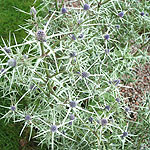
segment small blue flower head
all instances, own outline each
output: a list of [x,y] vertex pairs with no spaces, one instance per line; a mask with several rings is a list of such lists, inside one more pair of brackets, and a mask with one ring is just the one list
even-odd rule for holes
[[89,77],[89,73],[87,72],[82,72],[82,78],[86,78]]
[[110,38],[109,34],[107,34],[103,37],[107,40]]
[[50,129],[51,129],[51,132],[57,132],[58,129],[56,125],[52,125]]
[[31,15],[35,16],[37,13],[36,9],[33,7],[31,7],[30,12]]
[[149,16],[148,12],[147,14],[146,12],[146,16]]
[[74,34],[71,35],[72,40],[76,40],[76,38]]
[[70,57],[76,57],[76,53],[75,52],[71,52],[70,55]]
[[1,70],[0,68],[0,73],[3,74],[5,74],[6,73],[4,68],[2,68]]
[[71,121],[67,124],[72,125],[72,121]]
[[70,120],[74,120],[75,118],[75,117],[72,113],[70,116]]
[[120,84],[120,80],[118,79],[116,80],[115,80],[112,82],[116,85],[114,86],[118,86]]
[[124,16],[124,12],[122,12],[118,13],[119,18],[120,17],[123,17]]
[[26,115],[25,118],[25,120],[28,120],[26,121],[30,120],[31,120],[31,119],[30,115]]
[[81,19],[79,21],[78,19],[78,24],[80,24],[84,21]]
[[118,29],[120,28],[120,25],[118,25],[114,26]]
[[111,83],[113,82],[109,80],[110,81],[108,81],[110,85]]
[[11,50],[9,48],[5,47],[4,49],[7,53],[11,53]]
[[77,106],[77,102],[75,101],[70,101],[70,105],[69,103],[70,107],[72,107],[73,108]]
[[0,71],[2,72],[0,73],[4,72],[5,69],[3,67]]
[[128,132],[123,132],[122,136],[121,137],[123,138],[128,136]]
[[12,58],[8,60],[8,66],[13,67],[17,66],[16,65],[16,60],[13,58]]
[[102,126],[106,126],[108,122],[107,119],[103,118],[102,120],[101,118],[101,124]]
[[106,108],[104,109],[109,111],[110,110],[110,106],[108,105],[107,105],[104,107]]
[[109,49],[105,49],[105,54],[109,54],[110,50]]
[[90,7],[88,4],[84,4],[84,10],[89,10],[90,8]]
[[44,31],[45,30],[38,30],[36,34],[36,37],[38,41],[42,42],[46,42],[46,35]]
[[77,37],[79,38],[83,38],[83,34],[81,34]]
[[62,11],[62,15],[63,14],[67,13],[67,9],[66,8],[62,8],[61,13]]
[[15,106],[11,106],[11,110],[14,111],[16,110],[16,107]]
[[119,104],[120,103],[120,99],[118,98],[116,98],[116,100]]
[[140,15],[143,16],[144,16],[144,12],[141,12]]
[[125,107],[125,111],[128,112],[130,111],[130,108],[129,107]]
[[89,118],[89,122],[93,123],[91,122],[93,122],[93,118],[90,116]]

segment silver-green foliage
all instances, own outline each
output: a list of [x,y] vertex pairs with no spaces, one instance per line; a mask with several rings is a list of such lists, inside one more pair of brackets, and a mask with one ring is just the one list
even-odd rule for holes
[[[142,16],[139,14],[144,10],[148,12],[150,3],[147,1],[143,2],[126,0],[127,1],[112,0],[104,1],[92,0],[85,2],[90,5],[90,10],[84,10],[84,4],[83,0],[78,8],[71,5],[62,6],[67,9],[66,13],[61,13],[62,4],[56,1],[44,0],[37,10],[32,6],[32,13],[23,12],[32,16],[28,23],[19,27],[26,31],[28,35],[22,44],[11,45],[11,38],[7,44],[4,40],[4,47],[9,48],[12,52],[8,54],[2,46],[1,49],[1,57],[0,61],[2,70],[0,76],[1,84],[0,82],[1,91],[6,99],[10,101],[10,106],[0,106],[11,110],[2,117],[9,120],[12,116],[14,122],[25,122],[20,134],[21,134],[27,126],[31,128],[29,139],[32,137],[32,130],[36,128],[37,134],[32,138],[38,138],[42,145],[46,143],[49,149],[81,149],[123,149],[127,146],[129,150],[133,145],[132,140],[134,132],[128,130],[130,115],[133,109],[126,110],[125,98],[121,96],[119,91],[120,87],[125,87],[121,79],[123,74],[127,72],[133,75],[132,68],[139,61],[144,62],[150,59],[146,51],[139,49],[137,53],[131,54],[131,45],[132,41],[142,46],[146,46],[149,39],[148,25],[150,24],[150,17],[146,15]],[[12,61],[10,66],[10,60],[17,60],[15,64]],[[121,11],[124,15],[121,17],[118,15]],[[105,35],[109,35],[109,38],[106,39]]]

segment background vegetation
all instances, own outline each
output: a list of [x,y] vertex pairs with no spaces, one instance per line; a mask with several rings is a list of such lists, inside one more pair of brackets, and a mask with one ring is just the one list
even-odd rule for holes
[[[0,36],[2,36],[5,40],[9,40],[8,39],[9,32],[13,33],[13,31],[16,35],[18,43],[20,43],[22,41],[26,34],[23,30],[15,31],[16,30],[19,28],[18,25],[21,25],[27,22],[24,21],[30,17],[30,16],[23,13],[21,13],[14,8],[15,7],[16,7],[23,10],[27,12],[29,12],[29,11],[31,7],[34,2],[34,0],[0,0]],[[36,4],[33,6],[37,6],[39,5],[41,0],[37,0]],[[2,45],[3,44],[1,38],[0,41],[0,45]]]

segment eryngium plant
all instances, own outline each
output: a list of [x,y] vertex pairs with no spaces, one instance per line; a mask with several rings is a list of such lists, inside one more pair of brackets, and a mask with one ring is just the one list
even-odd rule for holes
[[[74,149],[86,150],[109,149],[132,149],[135,145],[131,142],[135,132],[130,130],[130,112],[135,113],[131,110],[125,111],[128,106],[125,102],[119,91],[120,87],[123,87],[122,76],[125,73],[133,74],[132,67],[138,63],[148,61],[147,48],[142,52],[142,48],[147,46],[149,38],[149,32],[148,32],[150,20],[149,16],[140,16],[143,9],[147,14],[150,2],[141,2],[128,0],[124,1],[113,0],[109,1],[100,1],[92,0],[85,3],[81,2],[78,7],[74,7],[69,2],[65,4],[65,8],[61,2],[45,0],[42,7],[37,11],[33,6],[31,9],[32,14],[24,12],[32,16],[26,25],[20,27],[25,30],[28,34],[23,43],[14,45],[13,46],[9,40],[7,44],[3,39],[4,44],[1,48],[1,71],[0,75],[1,85],[1,92],[6,99],[10,101],[10,106],[0,106],[9,110],[2,118],[10,119],[11,118],[16,122],[23,122],[24,125],[20,133],[20,136],[26,127],[31,128],[29,138],[37,138],[41,145],[46,144],[49,149]],[[140,47],[135,53],[131,53],[131,43],[137,43]],[[32,135],[32,129],[36,129],[36,135]],[[6,52],[5,47],[9,48],[11,53]],[[80,39],[81,32],[83,36]],[[42,15],[39,14],[40,10]]]

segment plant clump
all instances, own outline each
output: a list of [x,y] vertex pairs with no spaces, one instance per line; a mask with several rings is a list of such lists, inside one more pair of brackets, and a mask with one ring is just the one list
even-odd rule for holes
[[[20,26],[27,34],[22,43],[17,43],[17,39],[14,45],[3,40],[3,45],[0,46],[0,90],[3,98],[9,103],[4,106],[0,105],[0,108],[8,110],[3,116],[8,122],[12,119],[16,122],[21,122],[22,129],[20,135],[27,130],[29,133],[29,139],[36,138],[40,145],[52,150],[59,149],[69,149],[91,149],[95,150],[102,149],[136,149],[137,141],[140,141],[137,136],[138,135],[136,125],[144,130],[150,122],[148,121],[149,113],[149,101],[142,98],[143,102],[134,110],[130,106],[123,95],[120,94],[121,87],[131,89],[123,80],[124,74],[135,76],[135,66],[149,61],[148,49],[149,47],[149,16],[145,14],[149,11],[148,6],[149,2],[145,1],[137,2],[128,0],[124,1],[117,1],[115,0],[98,2],[94,0],[77,3],[77,1],[68,1],[44,0],[38,8],[31,7],[29,13],[19,10],[30,17],[25,24]],[[134,113],[143,116],[134,122],[131,120]],[[136,52],[131,53],[132,46],[135,46],[135,42],[138,47]],[[134,98],[128,92],[126,96]],[[144,9],[144,15],[139,14]],[[149,139],[145,138],[145,144]],[[10,45],[5,50],[6,45]]]

